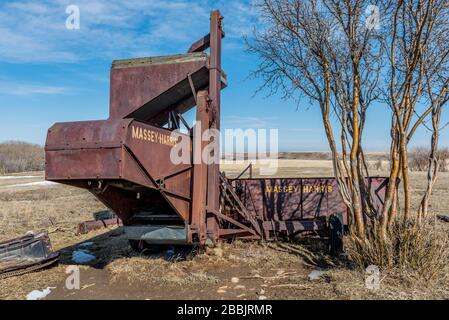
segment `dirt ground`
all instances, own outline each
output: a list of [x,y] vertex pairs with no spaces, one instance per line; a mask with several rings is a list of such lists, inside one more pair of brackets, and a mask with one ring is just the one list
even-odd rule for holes
[[[186,299],[296,299],[449,299],[449,284],[444,280],[431,283],[404,281],[394,276],[381,274],[381,286],[379,290],[368,290],[365,285],[365,273],[349,269],[325,254],[326,243],[316,238],[301,239],[294,243],[252,243],[237,242],[226,244],[197,253],[191,260],[166,259],[170,251],[149,255],[138,254],[131,249],[120,228],[112,228],[95,231],[85,235],[75,236],[75,226],[80,222],[91,219],[94,212],[105,209],[103,205],[86,191],[56,184],[43,183],[43,172],[21,173],[19,178],[0,178],[0,241],[20,236],[30,230],[48,229],[54,249],[60,252],[60,263],[56,266],[34,273],[0,280],[0,299],[24,299],[32,291],[50,288],[51,292],[45,299]],[[275,176],[284,177],[332,176],[332,170],[330,160],[308,160],[282,159],[279,163],[280,169]],[[449,213],[449,203],[447,196],[449,189],[449,173],[442,173],[436,185],[431,210],[435,213]],[[419,201],[419,197],[425,186],[425,173],[412,173],[414,205]],[[66,281],[70,275],[71,266],[79,267],[80,288],[71,290],[66,289]],[[74,251],[87,250],[95,259],[85,263],[76,263],[72,260]],[[228,176],[235,176],[243,166],[223,165]],[[325,271],[318,280],[309,280],[308,275],[315,270]],[[371,173],[376,176],[386,174],[380,171]]]

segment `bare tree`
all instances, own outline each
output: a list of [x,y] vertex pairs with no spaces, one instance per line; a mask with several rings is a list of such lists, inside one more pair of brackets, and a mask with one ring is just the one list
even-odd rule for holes
[[[410,217],[412,189],[409,174],[408,144],[418,128],[426,124],[426,120],[430,115],[434,126],[431,147],[431,158],[435,157],[438,143],[439,119],[442,107],[447,102],[447,66],[449,55],[447,40],[448,0],[398,0],[391,8],[391,17],[387,35],[385,39],[389,64],[389,79],[385,82],[388,86],[385,91],[386,101],[392,110],[391,143],[391,161],[390,182],[385,203],[382,212],[382,233],[385,238],[388,226],[392,223],[397,213],[396,205],[398,186],[398,178],[401,178],[404,190],[404,210],[403,218],[405,222]],[[429,183],[436,176],[435,161],[429,160],[433,163],[429,167]],[[431,182],[428,187],[423,205],[427,208],[433,182]],[[424,106],[423,112],[419,115],[419,109]]]
[[[271,94],[281,91],[286,99],[297,95],[300,100],[306,98],[319,107],[326,135],[332,154],[334,172],[343,199],[355,223],[355,234],[363,240],[368,230],[374,230],[383,242],[387,240],[389,227],[396,219],[399,202],[403,204],[403,221],[409,221],[411,206],[411,185],[409,173],[408,145],[418,128],[425,126],[432,132],[431,149],[428,170],[428,185],[417,216],[425,216],[438,169],[438,140],[442,110],[448,99],[448,5],[448,0],[351,1],[343,0],[263,0],[258,5],[264,25],[255,31],[254,38],[248,42],[249,50],[259,55],[259,63],[254,75],[264,80],[262,88],[269,88]],[[373,207],[366,178],[369,174],[362,147],[362,142],[367,110],[374,100],[385,101],[392,111],[391,122],[390,180],[384,205],[381,209]],[[381,16],[380,28],[374,23],[368,23],[366,9],[375,7]],[[399,186],[401,182],[404,190],[404,197],[399,200]],[[366,228],[366,220],[373,228]]]
[[365,235],[364,213],[372,219],[377,219],[377,213],[372,204],[366,177],[369,175],[361,143],[366,119],[366,112],[371,103],[378,98],[378,82],[382,67],[382,49],[381,36],[374,25],[367,27],[365,13],[368,4],[382,6],[382,1],[372,1],[266,0],[260,3],[259,8],[263,19],[266,23],[266,29],[256,32],[253,40],[248,43],[249,49],[260,57],[258,68],[253,74],[264,79],[264,87],[269,87],[273,93],[279,90],[288,98],[298,94],[300,98],[307,98],[320,108],[321,114],[326,135],[332,153],[334,173],[337,179],[342,197],[355,223],[356,234],[363,239]]
[[426,111],[430,114],[431,129],[432,135],[431,134],[430,150],[427,171],[427,186],[418,210],[418,220],[420,221],[427,216],[428,212],[429,202],[433,187],[436,181],[438,172],[442,163],[446,161],[444,153],[438,151],[439,135],[441,130],[449,124],[447,122],[440,127],[443,110],[449,99],[449,45],[447,37],[449,33],[449,28],[447,22],[449,18],[449,3],[445,2],[443,4],[439,3],[435,10],[440,10],[441,13],[434,18],[432,33],[433,40],[423,53],[423,67],[424,71],[426,88],[425,95],[429,106]]

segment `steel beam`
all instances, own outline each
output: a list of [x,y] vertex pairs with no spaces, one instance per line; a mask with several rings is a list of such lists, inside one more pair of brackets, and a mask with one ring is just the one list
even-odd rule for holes
[[207,173],[207,164],[202,159],[202,152],[207,144],[207,142],[201,139],[204,131],[208,129],[209,118],[208,111],[208,91],[200,91],[197,95],[197,110],[196,117],[197,125],[194,129],[193,142],[193,185],[192,194],[191,229],[196,231],[198,235],[198,239],[201,244],[204,244],[206,240],[206,217]]
[[[221,50],[222,28],[222,20],[223,18],[218,10],[216,10],[211,13],[210,25],[210,50],[209,73],[209,86],[210,112],[210,129],[215,129],[220,130],[220,102],[221,80]],[[220,181],[219,176],[219,163],[208,164],[207,202],[207,207],[211,209],[212,212],[219,212]],[[212,235],[214,243],[217,240],[219,232],[218,222],[216,217],[213,213],[209,213],[207,219],[207,224],[208,234]],[[214,158],[219,160],[219,150],[220,150],[219,141],[216,141],[216,148],[215,150],[218,154],[213,154]]]

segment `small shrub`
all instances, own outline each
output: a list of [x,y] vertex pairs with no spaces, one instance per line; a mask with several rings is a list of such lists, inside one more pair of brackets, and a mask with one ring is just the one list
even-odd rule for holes
[[[409,167],[411,171],[427,171],[430,151],[428,148],[419,147],[412,150],[408,153],[409,161]],[[445,148],[437,151],[437,158],[440,164],[439,171],[442,172],[449,172],[449,149]]]
[[428,166],[429,156],[429,150],[425,148],[421,147],[419,147],[412,150],[408,153],[409,161],[409,167],[411,171],[426,171]]
[[[346,252],[350,260],[359,268],[363,269],[370,265],[375,265],[384,270],[398,271],[403,275],[429,280],[434,279],[440,275],[444,274],[448,264],[449,254],[449,242],[448,235],[444,232],[435,229],[431,221],[425,221],[421,225],[417,226],[410,222],[406,223],[397,221],[392,226],[389,232],[387,241],[382,241],[378,235],[378,232],[370,232],[366,239],[362,240],[351,234],[345,239]],[[375,225],[374,230],[378,228]]]
[[438,151],[438,155],[440,163],[439,171],[444,172],[449,172],[449,149],[447,148],[446,148]]
[[372,162],[368,162],[368,168],[373,170],[380,171],[383,169],[383,161],[380,159],[377,160]]

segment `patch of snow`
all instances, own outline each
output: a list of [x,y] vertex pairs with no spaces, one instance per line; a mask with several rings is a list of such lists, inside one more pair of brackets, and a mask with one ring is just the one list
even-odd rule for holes
[[18,179],[24,179],[39,178],[43,178],[43,176],[0,176],[0,180]]
[[311,280],[318,280],[325,272],[326,271],[318,270],[314,270],[308,275],[308,279]]
[[91,253],[89,250],[80,249],[73,252],[72,253],[72,259],[75,263],[82,264],[96,259],[97,258],[93,255]]
[[39,290],[34,290],[29,293],[26,297],[26,300],[39,300],[44,298],[51,293],[51,291],[52,287],[47,287],[41,291]]
[[50,181],[39,181],[35,182],[25,183],[10,185],[2,186],[2,188],[11,187],[21,187],[38,186],[50,186],[57,185],[57,183]]
[[79,247],[87,247],[95,245],[95,243],[90,241],[89,241],[79,244]]

